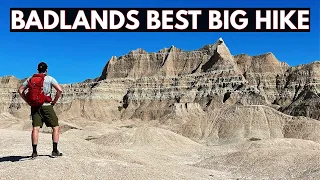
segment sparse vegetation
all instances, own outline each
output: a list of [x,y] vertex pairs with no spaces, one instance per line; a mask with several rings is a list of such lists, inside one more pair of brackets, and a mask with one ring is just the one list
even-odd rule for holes
[[133,128],[135,126],[133,125],[129,125],[125,126],[121,126],[121,128]]
[[123,107],[122,106],[118,106],[118,110],[121,111],[122,111]]
[[253,137],[248,140],[253,141],[257,141],[262,139],[258,138]]
[[91,140],[98,139],[92,136],[88,136],[85,140],[89,141]]

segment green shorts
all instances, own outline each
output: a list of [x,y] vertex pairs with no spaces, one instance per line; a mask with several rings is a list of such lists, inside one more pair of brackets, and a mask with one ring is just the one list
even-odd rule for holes
[[48,105],[48,106],[35,107],[31,107],[31,111],[32,123],[33,127],[38,127],[42,128],[43,124],[44,123],[45,123],[47,127],[54,127],[59,126],[58,119],[58,118],[54,110],[52,105]]

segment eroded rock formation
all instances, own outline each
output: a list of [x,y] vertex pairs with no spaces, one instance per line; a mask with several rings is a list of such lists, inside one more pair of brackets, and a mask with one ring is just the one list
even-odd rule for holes
[[[320,120],[319,108],[320,104],[320,62],[316,61],[310,64],[291,67],[286,62],[281,62],[271,53],[254,56],[243,54],[233,56],[221,37],[216,43],[204,46],[195,51],[185,51],[173,46],[161,50],[157,52],[149,53],[142,49],[133,50],[129,54],[119,57],[112,57],[105,66],[100,77],[93,80],[87,80],[81,83],[63,85],[64,91],[62,98],[55,107],[60,117],[64,119],[83,118],[101,120],[109,120],[121,118],[126,119],[138,118],[144,120],[158,120],[168,116],[176,111],[177,106],[195,106],[205,112],[223,108],[234,105],[265,105],[290,115],[297,116],[304,116]],[[0,112],[9,112],[16,117],[28,118],[29,109],[16,92],[21,81],[11,76],[1,78],[0,87],[1,97]]]

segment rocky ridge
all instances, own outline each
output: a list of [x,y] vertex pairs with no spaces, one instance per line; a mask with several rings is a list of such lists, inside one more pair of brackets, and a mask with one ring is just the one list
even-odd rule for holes
[[[169,116],[176,116],[178,112],[184,111],[195,114],[200,113],[209,113],[224,108],[235,106],[262,105],[271,107],[276,110],[294,116],[303,116],[320,120],[320,62],[316,61],[310,64],[291,67],[286,62],[281,62],[271,53],[254,56],[249,56],[245,54],[232,55],[221,37],[216,43],[204,46],[197,50],[191,51],[184,51],[176,47],[165,48],[157,52],[149,53],[142,49],[133,50],[129,54],[119,57],[112,57],[105,66],[100,77],[93,80],[87,80],[82,83],[68,84],[63,85],[64,93],[60,101],[55,107],[61,119],[73,119],[82,118],[103,121],[110,121],[114,119],[133,119],[166,121]],[[1,77],[0,89],[1,95],[0,113],[9,112],[16,117],[23,118],[29,117],[29,108],[18,95],[16,91],[21,81],[12,76]]]

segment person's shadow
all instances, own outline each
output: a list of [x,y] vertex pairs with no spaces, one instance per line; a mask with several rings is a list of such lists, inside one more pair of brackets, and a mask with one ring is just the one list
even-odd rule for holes
[[[0,159],[0,163],[3,162],[12,162],[23,161],[29,159],[31,159],[31,156],[8,156],[4,157],[1,157]],[[38,155],[38,157],[45,156],[50,157],[49,155]]]

